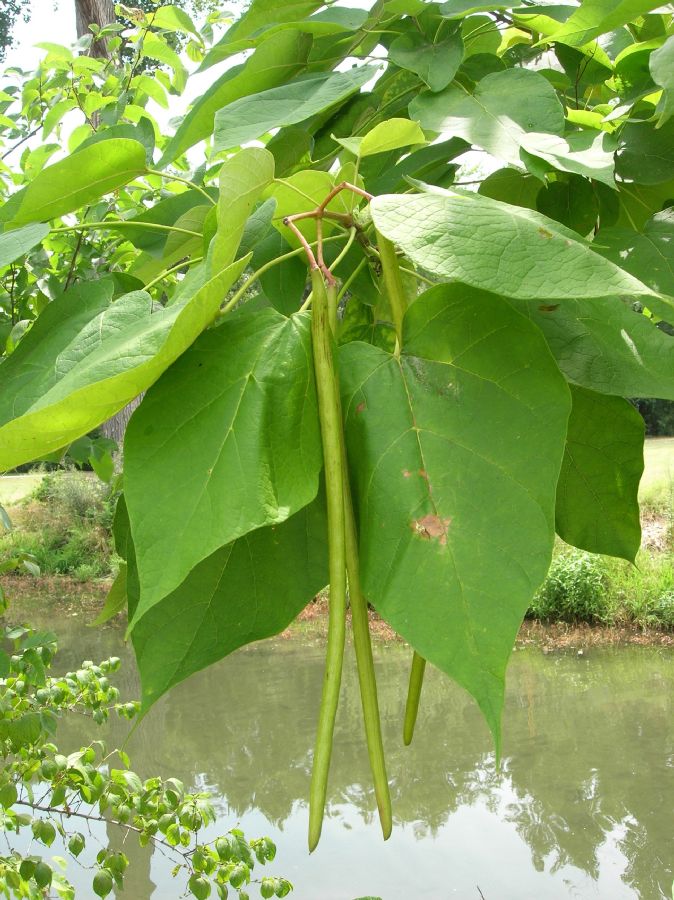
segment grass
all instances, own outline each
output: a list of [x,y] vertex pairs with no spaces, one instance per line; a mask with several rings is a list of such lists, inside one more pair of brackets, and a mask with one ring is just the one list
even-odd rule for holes
[[646,509],[662,514],[671,514],[674,507],[674,437],[663,437],[661,438],[648,438],[645,444],[644,457],[645,467],[639,490],[639,499],[642,506]]

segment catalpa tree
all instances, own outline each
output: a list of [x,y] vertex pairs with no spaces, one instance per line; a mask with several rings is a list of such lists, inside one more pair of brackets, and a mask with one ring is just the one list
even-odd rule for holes
[[[368,749],[383,833],[391,831],[391,814],[368,626],[368,602],[414,649],[403,736],[411,740],[427,660],[474,695],[499,747],[506,664],[524,613],[549,566],[555,534],[583,550],[634,559],[641,541],[637,489],[643,466],[643,422],[627,399],[633,395],[674,399],[674,29],[671,9],[646,0],[585,0],[577,5],[379,0],[370,8],[255,0],[218,43],[197,50],[202,70],[229,63],[166,139],[139,112],[147,83],[109,103],[109,70],[88,76],[102,115],[95,133],[81,132],[69,155],[37,171],[0,207],[2,264],[16,270],[26,253],[61,260],[88,258],[107,234],[95,262],[41,308],[0,366],[0,467],[5,470],[65,448],[146,390],[125,439],[123,489],[115,520],[115,543],[124,562],[103,616],[126,606],[147,709],[173,685],[237,648],[285,629],[322,587],[330,586],[326,665],[310,799],[310,848],[319,840],[344,651],[348,589]],[[469,149],[482,154],[477,176],[461,174],[461,158]],[[163,33],[147,25],[144,35],[157,59]],[[199,150],[204,163],[188,171]]]

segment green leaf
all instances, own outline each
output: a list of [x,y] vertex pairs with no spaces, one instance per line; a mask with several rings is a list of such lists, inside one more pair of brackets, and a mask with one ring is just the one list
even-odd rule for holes
[[674,178],[674,119],[669,119],[661,128],[655,129],[650,122],[632,122],[625,125],[621,132],[618,150],[616,154],[616,173],[624,181],[647,185],[660,184]]
[[244,258],[209,280],[195,294],[189,294],[167,308],[152,312],[150,296],[141,290],[128,294],[111,303],[112,282],[84,282],[49,304],[11,356],[0,367],[0,470],[10,469],[68,444],[109,418],[149,386],[194,340],[213,319],[227,290],[241,274],[248,260]]
[[481,195],[513,205],[536,210],[537,206],[536,202],[538,193],[541,189],[541,183],[536,177],[509,167],[495,171],[480,184],[478,191]]
[[659,293],[674,296],[674,208],[653,216],[646,224],[642,233],[623,228],[601,228],[592,245],[597,252],[627,271]]
[[575,387],[571,389],[572,409],[569,421],[566,446],[557,490],[556,511],[556,529],[562,540],[587,551],[621,557],[633,562],[640,547],[641,531],[638,498],[638,488],[643,469],[644,422],[635,408],[627,400]]
[[616,147],[615,138],[604,132],[579,131],[570,133],[563,137],[549,134],[533,133],[522,136],[520,143],[523,150],[530,154],[551,164],[554,168],[564,172],[573,173],[605,183],[611,188],[615,188],[614,171],[614,154]]
[[449,0],[439,6],[439,13],[446,18],[462,18],[470,14],[483,11],[490,12],[497,10],[506,9],[511,7],[513,3],[503,2],[476,2],[476,0]]
[[[218,203],[218,229],[211,245],[211,264],[216,271],[229,265],[234,259],[248,219],[263,190],[274,180],[274,157],[268,150],[257,148],[247,148],[227,159],[222,166],[219,178],[220,193]],[[236,227],[232,227],[232,221],[236,222]]]
[[567,300],[557,303],[543,303],[539,301],[517,302],[516,307],[527,314],[541,330],[560,368],[569,381],[598,392],[627,397],[657,397],[674,400],[674,337],[659,328],[646,316],[634,311],[631,306],[617,297]]
[[[230,38],[231,28],[219,42],[212,47],[206,55],[198,71],[200,72],[240,52],[257,46],[272,35],[290,29],[300,31],[318,37],[356,31],[364,25],[368,18],[368,13],[362,9],[331,7],[324,9],[305,19],[294,19],[285,22],[284,9],[277,6],[272,16],[266,21],[264,26],[249,35],[237,38]],[[291,5],[289,9],[297,10],[297,5]],[[314,9],[321,4],[312,3]]]
[[413,148],[412,152],[394,165],[383,166],[378,172],[370,174],[367,163],[361,167],[368,189],[373,193],[391,193],[397,190],[403,192],[408,189],[407,177],[415,178],[430,184],[444,186],[453,182],[458,165],[450,162],[471,147],[460,138],[454,138],[418,150]]
[[159,165],[164,167],[192,146],[210,135],[213,130],[215,115],[218,110],[251,93],[268,90],[292,78],[304,68],[311,45],[311,37],[296,31],[287,31],[271,37],[260,45],[245,63],[230,69],[217,79],[195,103],[185,117],[173,137],[169,140]]
[[315,73],[303,76],[281,86],[258,92],[252,92],[219,110],[215,116],[214,147],[216,152],[236,147],[259,137],[274,128],[296,124],[345,100],[360,89],[377,72],[373,66],[363,66],[343,72]]
[[545,132],[562,135],[564,128],[564,111],[554,88],[542,75],[528,69],[514,68],[487,75],[476,86],[472,95],[461,86],[452,85],[440,93],[424,92],[413,99],[409,106],[410,117],[417,120],[425,130],[459,136],[485,150],[495,157],[516,166],[520,166],[520,147],[522,136],[529,132]]
[[599,213],[597,199],[591,183],[586,179],[579,176],[570,176],[566,181],[554,181],[542,188],[537,195],[536,203],[538,211],[573,230],[582,236],[587,236],[596,226]]
[[415,195],[386,195],[375,198],[371,204],[373,219],[378,230],[395,243],[419,266],[450,281],[457,281],[510,297],[542,299],[603,297],[621,293],[634,296],[650,295],[649,289],[630,275],[606,260],[597,266],[597,256],[576,233],[533,211],[505,204],[477,194],[455,191]]
[[652,79],[664,90],[656,111],[659,115],[657,128],[661,127],[674,113],[674,36],[670,36],[660,48],[652,52],[649,59],[649,67]]
[[126,608],[127,594],[127,567],[125,563],[121,563],[116,577],[106,597],[103,608],[99,614],[91,623],[92,626],[99,626],[108,621]]
[[395,39],[389,49],[389,60],[396,65],[416,73],[433,92],[441,91],[448,86],[454,78],[463,58],[463,41],[459,32],[455,32],[439,42],[432,42],[419,32],[410,32]]
[[42,224],[31,224],[15,230],[0,233],[0,268],[3,268],[18,259],[42,241],[50,231],[49,226]]
[[427,143],[423,132],[417,123],[407,119],[395,118],[381,122],[372,129],[363,137],[335,138],[335,140],[358,157],[363,158],[392,150]]
[[217,550],[197,565],[179,587],[144,614],[138,621],[131,634],[142,684],[143,710],[147,708],[173,685],[220,659],[245,644],[268,637],[285,629],[306,605],[328,583],[324,497],[320,497],[281,524],[257,530]]
[[406,313],[402,359],[357,342],[339,348],[348,451],[360,520],[360,545],[364,593],[377,610],[422,656],[454,678],[476,698],[499,744],[505,667],[525,611],[550,562],[554,538],[554,504],[570,406],[568,390],[538,330],[498,298],[484,294],[478,298],[461,286],[439,285],[419,297]]
[[128,427],[125,440],[125,494],[137,555],[142,597],[132,626],[149,608],[178,587],[195,565],[225,544],[257,528],[282,522],[316,497],[321,461],[308,317],[304,314],[287,318],[271,309],[231,316],[222,325],[205,333],[147,394]]
[[228,30],[224,39],[229,43],[252,35],[257,31],[267,26],[272,22],[276,24],[289,24],[306,17],[322,7],[323,3],[318,0],[291,0],[280,5],[277,0],[253,0],[244,13]]
[[175,5],[166,5],[158,8],[151,13],[151,23],[153,27],[179,32],[192,35],[199,41],[201,41],[201,37],[189,15],[182,9]]
[[[141,250],[145,250],[154,255],[159,255],[167,242],[167,232],[145,227],[146,224],[158,224],[166,226],[173,226],[189,210],[204,203],[204,196],[194,188],[161,200],[153,206],[131,219],[126,221],[138,223],[138,227],[128,224],[118,229],[119,233]],[[217,196],[217,191],[213,188],[205,189],[214,200]]]
[[661,5],[657,0],[600,0],[582,0],[580,6],[566,21],[561,27],[550,35],[551,41],[558,41],[576,47],[581,47],[599,36],[630,22]]
[[0,222],[11,222],[13,226],[49,220],[79,209],[132,180],[146,170],[146,155],[144,146],[137,141],[121,138],[98,142],[44,169],[23,189],[11,197],[0,209]]

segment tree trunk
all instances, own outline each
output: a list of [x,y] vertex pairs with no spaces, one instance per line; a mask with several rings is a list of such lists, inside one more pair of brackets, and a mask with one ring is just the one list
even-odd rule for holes
[[[76,26],[78,38],[91,33],[88,27],[92,24],[102,27],[115,21],[114,3],[110,0],[75,0],[76,20]],[[109,58],[110,54],[107,48],[107,40],[93,41],[89,52],[89,56],[96,57]]]
[[133,400],[111,418],[105,422],[100,427],[101,433],[106,437],[115,441],[118,445],[119,450],[121,451],[127,425],[134,411],[140,404],[144,396],[144,393]]

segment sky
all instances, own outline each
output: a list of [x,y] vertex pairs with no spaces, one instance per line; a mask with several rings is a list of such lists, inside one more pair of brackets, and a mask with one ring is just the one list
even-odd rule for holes
[[54,0],[31,0],[31,20],[26,24],[20,17],[16,22],[14,30],[14,47],[9,50],[6,57],[5,66],[19,66],[25,69],[30,69],[36,66],[45,52],[33,46],[36,43],[42,41],[68,45],[76,40],[75,7],[73,0],[59,0],[57,5]]

